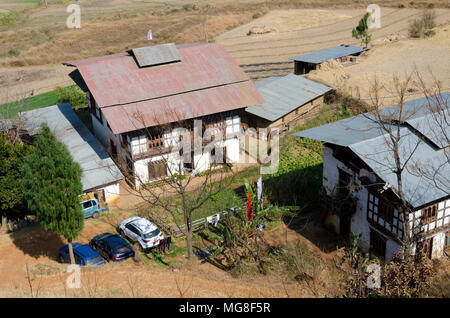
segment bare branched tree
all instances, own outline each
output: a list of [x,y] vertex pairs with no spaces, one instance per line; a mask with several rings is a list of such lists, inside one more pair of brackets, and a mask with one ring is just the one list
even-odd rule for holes
[[447,194],[450,194],[450,176],[449,172],[450,160],[450,109],[448,95],[443,95],[440,81],[434,76],[430,70],[432,81],[432,85],[427,85],[422,75],[416,69],[415,73],[418,88],[426,98],[425,106],[429,115],[427,117],[425,128],[435,144],[443,154],[441,162],[416,162],[408,167],[408,171],[412,174],[427,179],[438,189]]
[[[135,158],[144,160],[133,161],[134,169],[122,163],[122,170],[128,178],[137,186],[129,191],[139,197],[148,204],[148,218],[156,223],[170,234],[171,227],[169,223],[175,224],[175,229],[183,234],[186,239],[189,260],[194,255],[192,242],[194,230],[193,224],[195,212],[199,210],[207,201],[230,186],[234,172],[228,163],[222,138],[225,126],[217,127],[225,122],[225,117],[219,116],[211,119],[213,123],[210,128],[209,123],[183,119],[196,117],[192,114],[188,115],[172,109],[168,103],[159,113],[144,114],[138,110],[128,113],[127,117],[136,129],[133,134],[137,136],[145,136],[143,156]],[[142,169],[148,169],[148,179],[145,174],[141,173]],[[171,221],[167,221],[164,216],[168,216]],[[202,166],[201,173],[196,169]],[[154,208],[158,211],[161,215],[156,214]],[[211,211],[212,214],[222,211]]]
[[[436,80],[434,88],[428,88],[417,70],[413,70],[403,78],[393,76],[393,87],[386,87],[375,77],[370,85],[369,100],[363,115],[373,123],[375,127],[381,131],[382,145],[379,149],[373,149],[373,154],[367,155],[367,159],[386,170],[395,175],[396,184],[390,188],[398,198],[399,202],[396,206],[403,226],[403,235],[393,234],[396,238],[401,243],[405,258],[409,258],[411,246],[420,241],[421,224],[412,224],[412,215],[414,208],[407,198],[407,192],[411,194],[410,190],[406,191],[405,185],[411,188],[411,184],[405,184],[405,172],[427,178],[433,182],[435,186],[441,189],[449,186],[448,163],[448,129],[449,119],[447,102],[441,94],[439,84]],[[444,145],[447,160],[434,164],[428,160],[422,160],[418,154],[420,148],[431,135]],[[422,90],[426,98],[427,102],[417,107],[404,107],[410,92],[418,89]],[[425,128],[430,130],[426,136],[416,132],[410,124],[417,117],[421,118],[425,115],[431,122]],[[383,95],[380,91],[387,91],[390,96],[394,96],[396,100],[396,107],[385,108]],[[425,190],[417,186],[416,192]],[[419,138],[409,138],[413,135]]]
[[17,94],[11,95],[9,94],[8,85],[0,90],[0,131],[7,142],[8,142],[14,145],[16,143],[21,142],[20,133],[20,125],[16,115],[20,112],[26,110],[29,105],[29,101],[28,98],[33,95],[32,92],[26,91],[20,92]]

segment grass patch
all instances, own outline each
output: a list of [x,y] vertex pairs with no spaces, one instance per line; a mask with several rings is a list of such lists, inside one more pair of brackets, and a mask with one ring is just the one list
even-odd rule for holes
[[29,97],[23,99],[18,101],[6,104],[0,106],[0,115],[4,118],[13,118],[20,112],[49,106],[61,103],[68,102],[71,104],[74,109],[85,108],[87,105],[86,97],[83,91],[77,85],[72,85],[64,88],[58,87],[52,91]]
[[26,111],[34,109],[39,108],[50,106],[58,103],[58,99],[54,92],[53,91],[49,92],[26,98],[22,100],[6,104],[0,106],[0,113],[3,118],[12,118],[16,116],[20,112]]
[[17,15],[15,13],[11,12],[12,13],[0,13],[0,26],[9,26],[14,25],[17,19]]
[[170,246],[170,250],[166,250],[166,253],[160,253],[158,249],[156,248],[146,253],[140,252],[141,259],[147,264],[152,264],[162,265],[163,267],[172,266],[180,262],[178,258],[183,255],[187,255],[187,249],[186,245],[185,240],[181,239],[176,239],[175,243],[173,238]]
[[56,96],[58,101],[58,103],[62,103],[66,102],[70,103],[73,108],[75,109],[87,107],[87,101],[85,93],[77,86],[75,85],[71,85],[73,86],[63,87],[56,87],[53,92]]
[[[280,140],[280,158],[278,171],[274,174],[264,176],[264,190],[265,194],[271,203],[281,206],[292,205],[301,205],[310,204],[309,209],[314,209],[320,201],[320,190],[322,186],[323,150],[323,144],[318,141],[307,139],[298,138],[289,134]],[[335,106],[331,105],[326,107],[314,118],[310,120],[303,125],[297,127],[294,131],[299,131],[326,124],[349,117],[350,113],[344,108],[339,109]]]

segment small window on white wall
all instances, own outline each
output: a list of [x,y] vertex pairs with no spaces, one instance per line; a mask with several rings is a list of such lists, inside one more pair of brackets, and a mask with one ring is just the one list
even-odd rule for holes
[[238,133],[240,130],[240,117],[238,116],[234,116],[233,121],[233,131],[234,133]]
[[140,136],[138,137],[133,137],[131,142],[132,146],[132,151],[134,155],[139,154],[141,154],[147,152],[147,140],[146,136]]
[[239,133],[240,129],[240,117],[236,115],[237,116],[231,117],[227,117],[226,120],[226,134],[230,134]]

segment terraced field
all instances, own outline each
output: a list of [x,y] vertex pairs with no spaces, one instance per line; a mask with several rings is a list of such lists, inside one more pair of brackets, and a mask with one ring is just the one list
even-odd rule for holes
[[[290,57],[343,44],[360,45],[358,41],[351,37],[351,29],[355,27],[366,10],[361,9],[351,10],[305,10],[300,9],[296,10],[277,10],[248,24],[229,31],[219,36],[215,40],[224,45],[227,50],[253,79],[257,79],[265,77],[283,75],[292,72],[293,64],[289,59]],[[413,9],[387,8],[382,7],[381,12],[381,28],[371,30],[373,42],[383,39],[392,34],[406,35],[409,21],[422,15],[422,10]],[[268,34],[256,35],[246,35],[253,26],[265,26],[279,30]],[[450,9],[436,9],[436,23],[448,23],[450,19]],[[302,21],[296,26],[295,21]],[[322,16],[322,21],[316,21]],[[288,30],[289,23],[292,27]],[[280,15],[283,19],[277,19]]]

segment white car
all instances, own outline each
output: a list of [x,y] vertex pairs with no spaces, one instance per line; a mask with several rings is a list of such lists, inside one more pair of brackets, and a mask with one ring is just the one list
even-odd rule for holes
[[158,246],[160,242],[164,237],[162,233],[158,228],[158,227],[148,220],[137,216],[123,220],[120,224],[118,230],[120,234],[134,243],[139,243],[140,248],[144,251],[154,247]]

